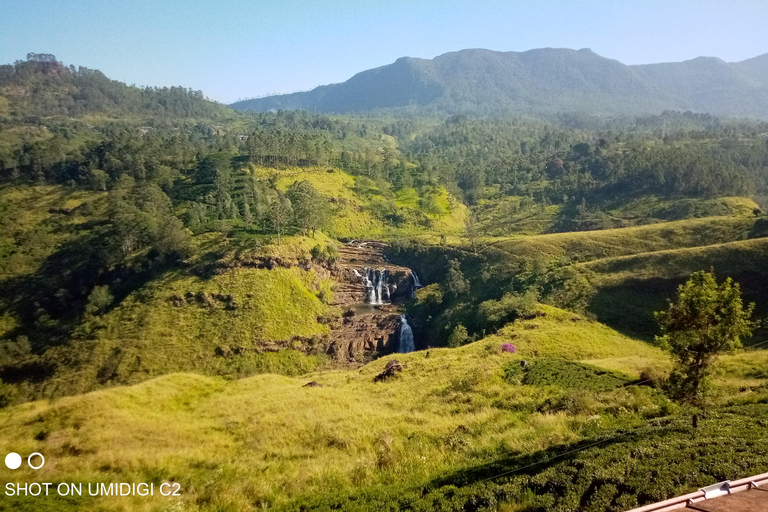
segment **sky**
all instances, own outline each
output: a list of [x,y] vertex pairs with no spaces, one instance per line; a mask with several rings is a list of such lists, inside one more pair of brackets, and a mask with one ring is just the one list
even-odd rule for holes
[[623,0],[607,1],[575,0],[369,1],[219,0],[0,0],[0,65],[25,58],[28,52],[52,53],[62,62],[100,70],[110,77],[130,84],[160,86],[181,85],[203,91],[208,97],[227,103],[245,98],[310,89],[318,85],[345,81],[357,72],[391,63],[403,56],[431,58],[446,52],[469,48],[484,48],[502,51],[523,51],[540,47],[589,48],[600,55],[631,64],[678,61],[709,55],[733,62],[768,53],[768,1],[764,0]]

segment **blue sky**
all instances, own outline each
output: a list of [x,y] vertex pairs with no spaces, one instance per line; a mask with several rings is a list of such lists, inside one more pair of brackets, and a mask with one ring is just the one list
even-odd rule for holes
[[137,85],[182,85],[204,91],[209,97],[226,102],[259,95],[305,90],[321,84],[344,81],[357,72],[392,62],[402,56],[430,58],[445,52],[468,48],[520,51],[542,47],[590,48],[601,55],[630,64],[685,60],[704,55],[735,62],[768,52],[768,0],[694,0],[592,1],[588,0],[466,1],[368,1],[122,0],[0,0],[0,64],[25,58],[27,52],[52,53],[64,62],[103,70],[109,77]]

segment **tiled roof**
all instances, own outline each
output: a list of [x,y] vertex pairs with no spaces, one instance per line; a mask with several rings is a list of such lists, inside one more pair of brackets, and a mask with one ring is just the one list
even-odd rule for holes
[[703,488],[694,493],[674,498],[658,503],[634,509],[627,512],[666,512],[676,510],[684,511],[715,512],[768,512],[768,473],[733,481],[727,481]]

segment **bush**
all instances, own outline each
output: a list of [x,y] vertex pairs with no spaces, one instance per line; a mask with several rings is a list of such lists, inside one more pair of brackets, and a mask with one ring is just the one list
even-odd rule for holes
[[107,285],[95,286],[88,298],[88,301],[86,307],[86,312],[93,315],[103,314],[112,303],[114,299],[113,295],[111,294]]
[[525,385],[544,386],[555,386],[568,389],[577,389],[583,391],[596,392],[607,391],[624,385],[630,382],[629,378],[622,374],[586,364],[560,360],[541,359],[523,367],[517,362],[509,362],[504,369],[504,380],[511,383],[520,382]]
[[515,293],[507,293],[499,300],[490,300],[483,302],[479,305],[478,311],[480,318],[480,322],[490,331],[495,331],[502,327],[507,323],[512,321],[534,310],[537,304],[538,295],[535,290],[529,290],[521,294]]
[[452,348],[456,348],[461,346],[469,342],[470,340],[467,329],[463,325],[459,324],[453,330],[451,334],[448,339],[448,346]]
[[338,259],[339,254],[335,246],[329,245],[324,246],[319,244],[317,244],[310,250],[310,254],[313,261],[320,262],[325,262],[331,265],[333,265]]

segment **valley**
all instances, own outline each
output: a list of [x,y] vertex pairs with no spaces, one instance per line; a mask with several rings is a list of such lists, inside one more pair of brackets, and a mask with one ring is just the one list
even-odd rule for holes
[[[760,62],[692,62],[680,64],[679,80],[713,66],[741,86],[749,75],[748,102],[698,100],[721,112],[751,115],[727,118],[681,109],[694,100],[659,67],[625,66],[588,51],[544,50],[515,54],[471,50],[425,60],[403,59],[335,86],[243,103],[235,110],[186,88],[138,88],[39,53],[0,70],[0,451],[45,454],[45,467],[13,470],[18,482],[177,484],[181,496],[1,497],[0,510],[188,512],[303,511],[622,512],[719,482],[768,471],[768,349],[765,326],[768,309],[768,126],[749,101],[762,99]],[[582,76],[583,91],[564,95],[572,76]],[[633,104],[623,104],[624,85],[635,92]],[[317,111],[272,108],[317,105]]]

